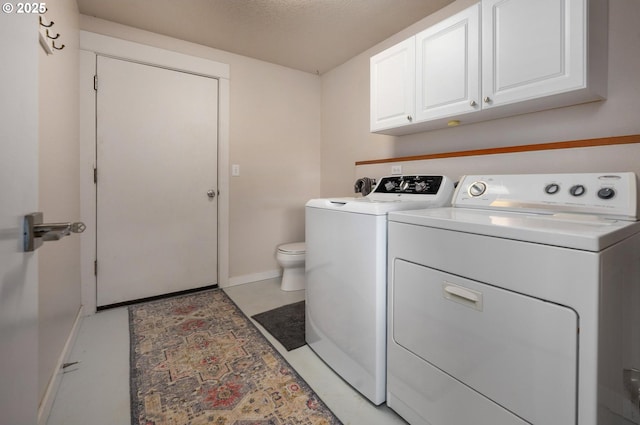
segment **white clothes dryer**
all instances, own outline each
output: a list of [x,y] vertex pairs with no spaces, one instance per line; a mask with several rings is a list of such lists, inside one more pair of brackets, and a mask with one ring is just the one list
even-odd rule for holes
[[413,425],[551,425],[606,425],[640,423],[638,381],[631,378],[640,366],[640,230],[637,180],[634,173],[465,176],[457,187],[451,208],[389,213],[389,264],[388,405]]
[[393,176],[381,178],[373,192],[364,197],[353,198],[313,199],[306,204],[306,340],[311,349],[352,386],[376,405],[385,401],[386,355],[387,230],[387,212],[392,211],[450,205],[454,184],[446,176],[413,176]]

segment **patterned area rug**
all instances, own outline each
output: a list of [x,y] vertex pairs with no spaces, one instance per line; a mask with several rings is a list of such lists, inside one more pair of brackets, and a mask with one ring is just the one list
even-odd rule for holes
[[295,371],[221,289],[129,306],[131,345],[131,404],[133,425],[198,425],[202,424],[225,425],[334,425],[342,424]]
[[251,317],[259,323],[284,346],[287,351],[290,351],[306,344],[305,339],[305,301],[302,301],[286,305],[268,311],[254,315]]

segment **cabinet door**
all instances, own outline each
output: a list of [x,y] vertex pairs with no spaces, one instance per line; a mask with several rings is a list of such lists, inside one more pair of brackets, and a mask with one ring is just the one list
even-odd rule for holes
[[479,23],[480,5],[477,4],[427,29],[416,36],[416,120],[420,121],[451,116],[480,109],[480,68],[479,63],[480,33]]
[[585,76],[586,0],[484,0],[482,4],[483,88],[483,108],[487,108],[561,93],[582,88],[586,85]]
[[372,132],[379,130],[410,124],[413,120],[415,101],[415,38],[412,37],[372,57],[370,61],[371,107],[370,127]]

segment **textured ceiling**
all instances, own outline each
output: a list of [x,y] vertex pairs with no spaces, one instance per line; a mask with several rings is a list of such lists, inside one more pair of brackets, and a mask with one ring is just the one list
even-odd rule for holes
[[421,19],[449,4],[455,0],[77,0],[80,13],[207,46],[309,72],[321,74],[343,63]]

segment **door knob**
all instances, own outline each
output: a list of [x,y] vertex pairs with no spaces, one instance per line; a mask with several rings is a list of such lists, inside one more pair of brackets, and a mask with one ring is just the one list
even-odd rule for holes
[[43,223],[43,212],[35,212],[25,216],[24,223],[23,244],[25,252],[31,252],[38,248],[45,241],[53,241],[58,240],[72,233],[83,233],[87,226],[82,222],[50,223]]
[[208,192],[207,190],[207,196],[211,199],[215,198],[216,194],[217,193],[213,190],[209,190]]

